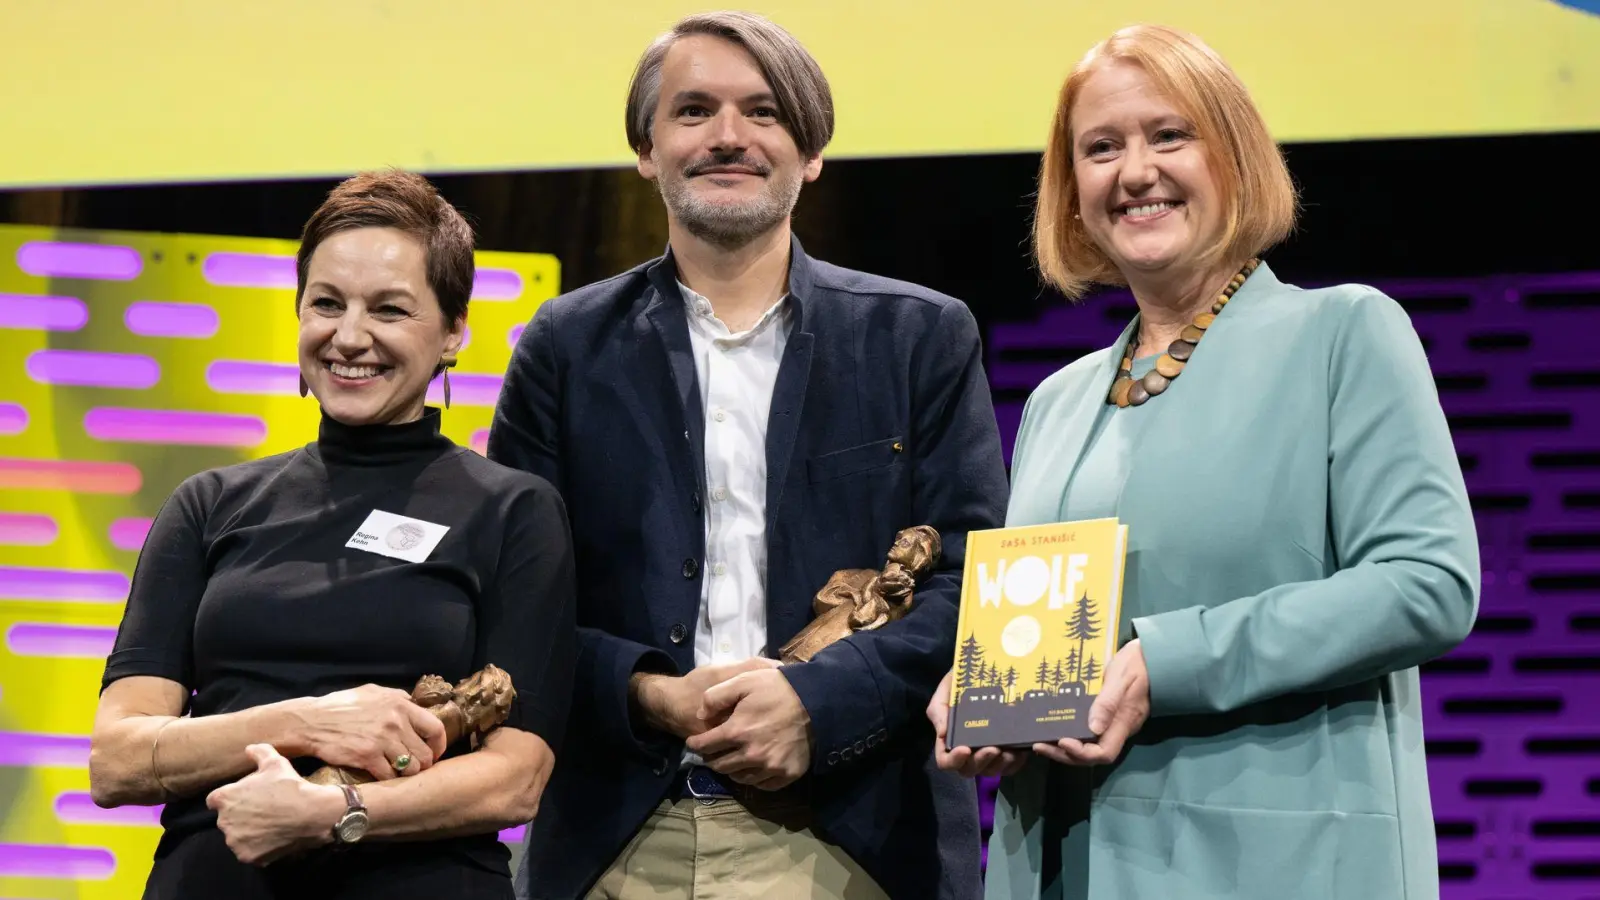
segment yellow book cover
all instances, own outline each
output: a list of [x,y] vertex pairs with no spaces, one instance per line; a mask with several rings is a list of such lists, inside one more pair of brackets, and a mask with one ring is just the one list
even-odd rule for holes
[[1112,518],[976,531],[968,534],[947,742],[949,747],[1018,747],[1070,737],[1088,739],[1087,714],[1101,687],[1104,671],[1116,649],[1128,526]]

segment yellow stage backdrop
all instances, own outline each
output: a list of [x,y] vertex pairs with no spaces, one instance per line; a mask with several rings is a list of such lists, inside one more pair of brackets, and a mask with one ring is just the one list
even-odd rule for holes
[[[296,394],[293,242],[204,236],[72,231],[0,225],[0,898],[137,898],[159,833],[152,808],[100,810],[89,801],[86,759],[99,678],[123,610],[129,580],[148,524],[172,489],[191,473],[288,450],[314,439],[319,415],[314,401]],[[481,451],[512,343],[539,303],[558,292],[558,261],[546,255],[482,252],[469,320],[469,341],[452,376],[452,408],[443,414],[446,434]]]
[[[0,113],[0,187],[323,176],[391,164],[435,173],[628,163],[622,128],[625,86],[639,51],[678,16],[715,4],[666,0],[590,2],[387,0],[278,0],[251,4],[186,0],[55,0],[4,3],[0,83],[10,87]],[[1196,31],[1229,58],[1253,90],[1279,139],[1287,141],[1597,129],[1600,120],[1600,0],[1348,0],[1332,3],[1243,0],[1136,0],[1099,4],[1038,0],[758,0],[738,5],[770,15],[796,33],[818,57],[836,89],[839,123],[835,157],[1027,151],[1041,147],[1060,78],[1093,42],[1129,22],[1162,22]]]

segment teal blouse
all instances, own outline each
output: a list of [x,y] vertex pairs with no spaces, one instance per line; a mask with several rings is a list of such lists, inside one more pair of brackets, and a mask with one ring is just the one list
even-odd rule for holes
[[[1061,521],[1075,521],[1116,516],[1117,499],[1126,480],[1131,456],[1137,446],[1139,433],[1152,408],[1149,404],[1120,408],[1104,403],[1094,419],[1085,449],[1074,471],[1067,476],[1059,516]],[[1134,379],[1141,378],[1154,367],[1157,354],[1133,361],[1131,374]]]
[[1419,900],[1438,896],[1436,851],[1423,746],[1417,666],[1457,645],[1474,623],[1479,593],[1478,547],[1464,483],[1420,342],[1402,308],[1378,291],[1355,284],[1308,292],[1282,283],[1263,264],[1236,293],[1169,390],[1133,412],[1111,412],[1104,400],[1133,325],[1114,346],[1081,359],[1047,379],[1029,399],[1016,444],[1008,526],[1114,513],[1130,528],[1121,637],[1138,636],[1148,669],[1152,715],[1116,764],[1085,771],[1034,758],[1020,774],[1002,781],[985,885],[990,898],[1183,898],[1187,900]]

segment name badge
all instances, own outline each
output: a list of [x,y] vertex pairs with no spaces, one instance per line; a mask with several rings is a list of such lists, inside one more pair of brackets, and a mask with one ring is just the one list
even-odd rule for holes
[[450,528],[445,526],[374,509],[344,546],[411,562],[424,562]]

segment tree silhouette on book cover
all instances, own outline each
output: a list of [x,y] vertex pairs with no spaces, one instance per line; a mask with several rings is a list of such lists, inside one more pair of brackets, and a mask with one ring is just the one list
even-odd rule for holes
[[952,746],[1023,746],[1064,737],[1090,737],[1086,716],[1099,690],[1104,668],[1091,644],[1104,633],[1094,603],[1086,593],[1080,596],[1066,621],[1063,637],[1073,642],[1064,659],[1053,659],[1041,652],[1035,665],[1024,660],[1024,671],[1032,670],[1032,686],[1017,692],[1018,670],[1013,664],[1003,672],[989,661],[990,652],[972,632],[961,641],[954,685],[956,705],[950,726]]

